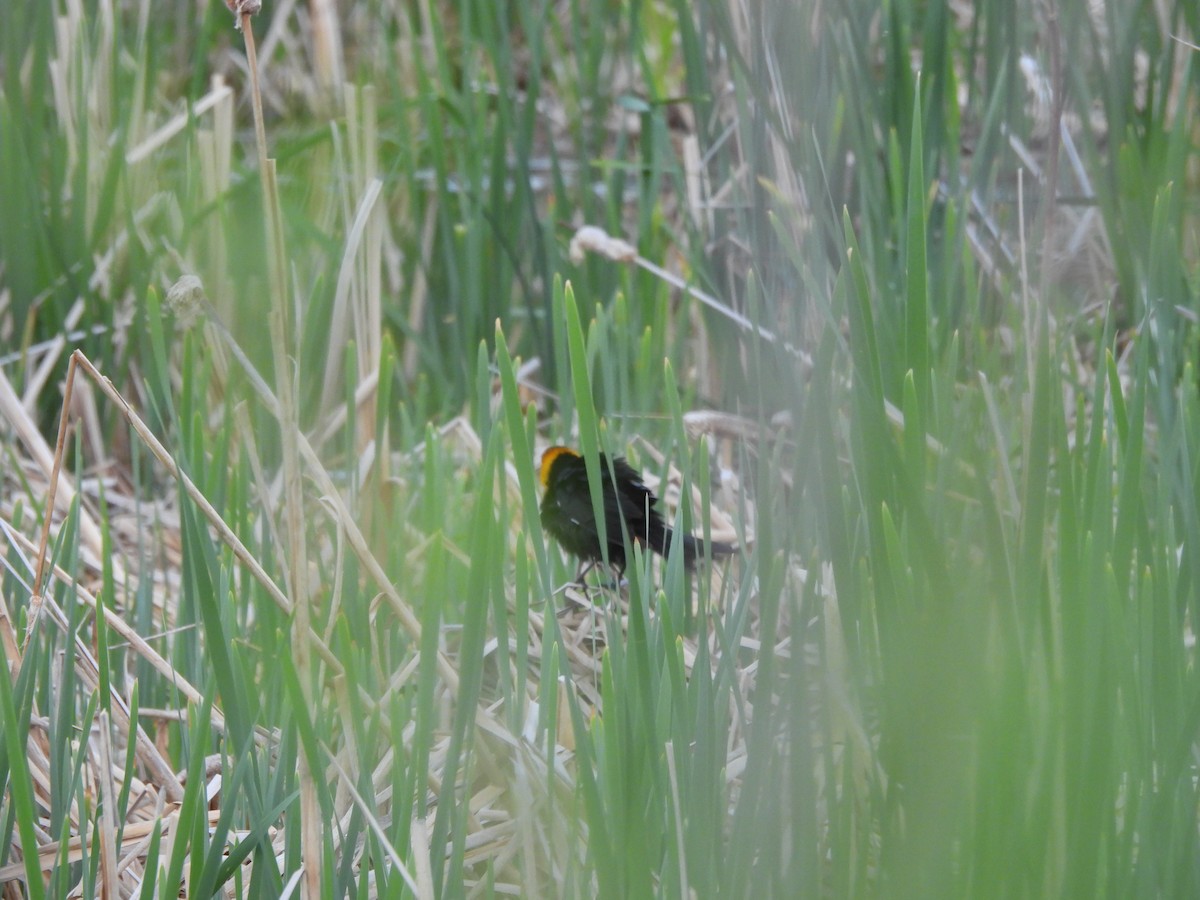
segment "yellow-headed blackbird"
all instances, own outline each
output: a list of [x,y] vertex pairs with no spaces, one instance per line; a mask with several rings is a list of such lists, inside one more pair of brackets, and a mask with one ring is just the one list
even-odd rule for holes
[[[613,458],[610,472],[609,460],[604,454],[600,455],[605,532],[602,540],[595,517],[585,463],[581,455],[563,446],[554,446],[546,450],[541,461],[539,477],[544,489],[540,510],[541,524],[568,552],[593,565],[603,557],[602,542],[607,545],[608,562],[620,572],[624,571],[630,552],[624,540],[622,521],[629,538],[665,557],[672,540],[672,531],[656,507],[657,499],[635,470],[621,457]],[[701,555],[716,558],[731,555],[735,549],[733,545],[717,541],[707,542],[689,535],[682,535],[680,540],[685,564],[690,569]]]

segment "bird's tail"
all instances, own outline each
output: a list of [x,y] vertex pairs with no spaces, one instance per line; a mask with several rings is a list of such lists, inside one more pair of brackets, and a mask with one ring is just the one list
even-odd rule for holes
[[[736,552],[737,547],[733,544],[720,541],[707,541],[689,534],[682,534],[681,541],[685,568],[692,569],[700,558],[715,560],[729,556]],[[647,533],[634,537],[638,541],[648,545],[655,552],[665,558],[669,552],[675,530],[660,520],[651,523]]]
[[[689,535],[683,535],[681,540],[685,566],[690,569],[694,567],[698,559],[705,558],[715,560],[732,555],[736,549],[735,545],[719,541],[708,541]],[[664,556],[670,545],[672,530],[667,527],[665,537]]]

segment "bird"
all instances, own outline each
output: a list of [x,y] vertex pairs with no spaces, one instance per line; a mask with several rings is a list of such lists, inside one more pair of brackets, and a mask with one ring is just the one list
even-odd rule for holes
[[[542,527],[569,553],[579,558],[582,567],[575,580],[582,583],[583,575],[604,558],[605,546],[609,565],[622,575],[632,552],[624,537],[665,557],[671,544],[673,531],[657,508],[657,498],[644,483],[640,474],[622,457],[609,457],[603,453],[599,455],[605,528],[603,538],[596,521],[584,458],[567,446],[551,446],[542,456],[538,477],[545,491],[539,508]],[[705,557],[714,559],[732,555],[737,547],[725,542],[704,540],[690,535],[681,535],[680,540],[685,568],[692,569],[698,559]]]

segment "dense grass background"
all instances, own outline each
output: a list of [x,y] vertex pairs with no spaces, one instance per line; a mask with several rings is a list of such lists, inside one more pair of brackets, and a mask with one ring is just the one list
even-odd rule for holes
[[[664,2],[355,3],[326,20],[317,5],[270,4],[255,20],[264,144],[256,138],[245,44],[224,4],[0,4],[0,502],[5,566],[0,585],[0,881],[6,896],[332,896],[1196,896],[1200,891],[1200,694],[1194,632],[1200,608],[1197,154],[1196,6],[1189,4]],[[575,566],[544,540],[537,517],[536,455],[556,442],[630,454],[688,529],[737,536],[743,550],[728,567],[686,578],[679,560],[634,560],[626,589],[563,590]],[[57,428],[68,423],[45,577],[36,576]],[[585,224],[631,242],[637,258],[570,250]]]

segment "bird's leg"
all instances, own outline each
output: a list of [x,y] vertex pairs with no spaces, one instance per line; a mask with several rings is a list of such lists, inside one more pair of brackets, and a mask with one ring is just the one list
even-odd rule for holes
[[611,580],[600,585],[601,589],[611,589],[619,592],[624,578],[624,567],[616,565],[615,563],[609,563],[607,567]]
[[576,584],[583,588],[587,587],[584,579],[589,572],[598,564],[599,560],[591,560],[585,564],[581,564],[581,567],[577,573],[575,579]]
[[[596,586],[601,590],[610,589],[619,590],[624,576],[624,568],[611,563],[605,566],[610,575],[616,576],[609,581],[600,583]],[[590,589],[585,580],[587,574],[601,566],[602,561],[594,559],[581,566],[580,570],[577,572],[574,584],[583,589],[585,593]]]

